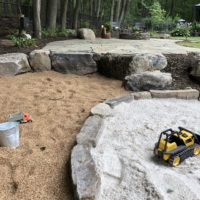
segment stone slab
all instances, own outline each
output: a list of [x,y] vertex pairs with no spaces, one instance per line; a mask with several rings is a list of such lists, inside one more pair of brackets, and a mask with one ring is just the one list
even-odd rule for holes
[[164,91],[160,90],[150,90],[150,92],[153,98],[169,98],[186,99],[198,99],[199,97],[199,91],[195,89],[186,89],[184,90],[162,90]]
[[78,144],[85,144],[93,146],[95,146],[96,142],[97,135],[102,123],[102,118],[100,116],[96,115],[88,117],[84,124],[76,138]]

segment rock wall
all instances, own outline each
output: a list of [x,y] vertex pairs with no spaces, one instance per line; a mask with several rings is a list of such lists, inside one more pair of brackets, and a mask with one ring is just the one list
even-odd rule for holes
[[[164,55],[156,53],[145,53],[123,54],[117,54],[113,53],[107,54],[101,54],[82,52],[64,52],[44,50],[36,50],[32,52],[27,57],[28,61],[25,62],[31,67],[33,72],[40,71],[53,70],[57,71],[61,73],[70,73],[82,75],[98,72],[108,77],[115,78],[115,79],[124,80],[126,76],[130,76],[134,74],[141,76],[142,73],[143,77],[147,71],[153,72],[157,70],[164,72],[172,73],[173,82],[171,86],[175,86],[179,82],[178,87],[182,89],[187,87],[187,81],[184,82],[183,80],[189,80],[191,77],[199,81],[200,77],[199,73],[199,57],[200,57],[198,53],[179,54],[166,54]],[[2,71],[1,76],[6,75],[17,75],[18,72],[14,73],[10,73],[9,70],[13,71],[10,66],[2,68],[5,62],[4,58],[8,57],[8,53],[1,56],[0,61],[0,71]],[[9,72],[4,73],[6,68]],[[169,84],[167,84],[167,88],[171,89],[170,88]],[[150,87],[150,89],[154,89],[155,87]],[[156,81],[158,77],[154,80]]]

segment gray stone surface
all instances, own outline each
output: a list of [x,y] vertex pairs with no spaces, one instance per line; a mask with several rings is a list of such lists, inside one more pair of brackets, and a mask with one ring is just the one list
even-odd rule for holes
[[56,52],[51,52],[52,69],[58,72],[63,73],[69,73],[83,75],[93,73],[97,71],[97,68],[96,63],[93,59],[93,58],[92,54],[88,53],[68,53],[60,52],[62,53]]
[[134,91],[147,91],[153,89],[165,89],[172,84],[172,77],[170,73],[162,73],[159,71],[156,71],[152,72],[145,72],[137,74],[134,74],[130,76],[125,77],[124,83],[123,83],[126,89]]
[[76,138],[78,144],[86,144],[91,146],[95,146],[96,144],[96,140],[98,132],[102,124],[102,118],[99,116],[95,115],[90,117],[85,121],[85,122],[79,133]]
[[[105,117],[102,124],[98,127],[94,135],[98,135],[96,145],[92,147],[90,142],[84,145],[79,144],[73,148],[71,159],[72,173],[72,178],[76,193],[76,199],[83,200],[127,200],[132,199],[137,200],[146,199],[161,200],[170,199],[179,200],[181,195],[185,199],[192,199],[199,200],[199,193],[200,187],[197,183],[199,178],[200,157],[198,156],[189,158],[178,167],[173,169],[165,164],[160,162],[153,157],[153,148],[159,136],[160,132],[168,128],[177,129],[178,125],[198,133],[200,129],[200,124],[198,119],[200,119],[200,103],[196,100],[189,100],[191,101],[172,99],[146,99],[148,100],[132,101],[128,103],[121,103],[114,107],[114,115]],[[188,186],[188,174],[190,174],[190,180]],[[192,172],[191,168],[196,166]],[[159,173],[159,177],[154,175]],[[141,149],[141,140],[143,147]],[[85,134],[88,134],[86,130]],[[181,189],[186,188],[186,190]]]
[[170,34],[164,33],[160,33],[160,39],[169,39],[171,37]]
[[167,66],[167,60],[165,56],[161,54],[155,54],[145,53],[143,54],[138,54],[134,55],[132,60],[130,64],[129,63],[130,68],[129,69],[131,74],[136,73],[140,73],[146,71],[162,70],[163,69]]
[[20,74],[31,71],[31,70],[27,57],[27,55],[22,53],[11,53],[7,54],[4,54],[0,55],[0,76],[13,76],[19,74]]
[[134,100],[134,97],[132,96],[122,96],[120,97],[116,97],[105,101],[104,103],[108,104],[109,106],[113,108],[118,105],[122,103],[129,103]]
[[29,61],[31,66],[34,71],[46,71],[51,70],[51,61],[49,56],[50,52],[47,50],[35,50],[31,52],[29,56]]
[[77,33],[77,37],[80,39],[91,40],[95,40],[96,37],[94,31],[90,29],[86,28],[80,28],[82,29],[78,29]]
[[152,97],[150,92],[148,92],[144,91],[146,92],[138,92],[132,93],[132,97],[133,95],[135,100],[146,99],[151,99]]
[[153,98],[169,98],[186,99],[198,99],[199,97],[199,91],[195,89],[186,89],[184,90],[163,90],[165,91],[157,90],[150,90],[150,92]]
[[81,145],[79,144],[73,148],[71,156],[71,161],[72,179],[75,190],[75,198],[78,200],[93,200],[95,199],[98,181],[94,165],[90,152],[90,147],[89,147],[85,145]]
[[112,109],[108,104],[102,103],[100,103],[98,104],[91,109],[91,115],[97,115],[102,117],[111,115],[112,113]]
[[80,40],[77,39],[73,40],[57,41],[49,43],[44,49],[50,50],[52,51],[75,52],[99,53],[102,54],[100,53],[106,54],[104,53],[121,54],[127,54],[131,55],[137,53],[150,53],[175,54],[183,54],[187,55],[190,52],[200,52],[200,49],[196,48],[192,48],[181,46],[177,44],[176,45],[177,40],[165,39],[166,40],[161,39],[139,40],[132,40],[114,39],[114,38],[107,40],[98,38],[94,41]]

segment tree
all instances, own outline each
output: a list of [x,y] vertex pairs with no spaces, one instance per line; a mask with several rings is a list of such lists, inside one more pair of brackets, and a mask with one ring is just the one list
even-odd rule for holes
[[112,0],[112,2],[110,14],[110,20],[112,23],[114,16],[114,10],[115,4],[115,0]]
[[76,0],[75,8],[74,11],[73,23],[73,27],[76,31],[78,27],[78,17],[80,8],[81,0]]
[[124,18],[125,11],[127,0],[122,0],[122,5],[119,19],[119,24],[121,24]]
[[41,0],[33,0],[33,22],[34,36],[39,39],[41,39],[41,23],[40,16],[41,4]]
[[101,0],[98,0],[97,5],[97,14],[96,15],[98,19],[100,16],[101,2]]
[[47,19],[47,26],[53,33],[56,29],[56,25],[57,15],[57,0],[48,0],[48,4],[47,15],[48,16]]
[[165,19],[165,12],[166,14],[165,10],[162,9],[160,3],[157,1],[156,1],[150,6],[149,10],[152,24],[162,23]]
[[115,15],[114,19],[117,23],[119,21],[119,17],[121,5],[121,0],[117,0],[117,5],[115,7]]
[[61,29],[62,31],[65,30],[66,26],[67,16],[67,14],[68,0],[62,0],[62,5],[61,3],[62,7],[61,20]]

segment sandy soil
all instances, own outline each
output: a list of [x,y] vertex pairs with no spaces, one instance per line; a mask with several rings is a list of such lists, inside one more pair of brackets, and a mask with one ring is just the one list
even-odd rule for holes
[[112,80],[98,75],[79,76],[75,75],[65,75],[51,72],[31,73],[12,77],[0,78],[0,122],[6,121],[7,114],[19,111],[25,111],[32,115],[34,122],[32,123],[20,125],[21,145],[15,150],[4,148],[0,148],[0,199],[3,200],[40,200],[69,200],[73,199],[72,190],[69,174],[69,160],[70,152],[74,144],[75,137],[89,113],[89,110],[96,104],[114,96],[123,95],[127,93],[121,86],[121,81]]

